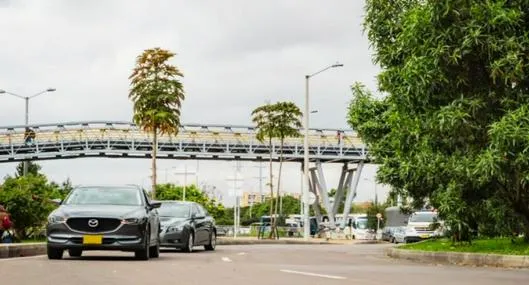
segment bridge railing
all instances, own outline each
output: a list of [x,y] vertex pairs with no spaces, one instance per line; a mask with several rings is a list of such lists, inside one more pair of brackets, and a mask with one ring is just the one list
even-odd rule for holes
[[[33,133],[34,141],[41,143],[56,143],[68,141],[73,142],[105,140],[128,140],[152,142],[152,134],[143,131],[133,124],[121,122],[79,122],[75,123],[36,125],[29,125]],[[263,144],[257,140],[255,131],[253,127],[210,125],[183,125],[177,136],[159,135],[160,143],[167,142],[182,141],[199,143],[206,142],[210,143],[214,142],[223,143],[253,145]],[[350,130],[324,129],[311,129],[309,136],[309,146],[339,146],[360,148],[364,146],[363,142],[357,137],[356,133]],[[28,133],[25,126],[15,126],[11,127],[0,127],[0,145],[20,145],[25,143]],[[303,136],[285,139],[285,146],[303,144]],[[273,144],[278,145],[280,140],[274,139]],[[341,134],[339,138],[337,131]]]

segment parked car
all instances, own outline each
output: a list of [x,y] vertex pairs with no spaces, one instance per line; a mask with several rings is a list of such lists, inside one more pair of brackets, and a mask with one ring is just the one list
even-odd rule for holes
[[401,243],[407,243],[406,238],[406,227],[396,227],[395,229],[394,227],[393,236],[391,240],[390,240],[391,242],[396,244]]
[[61,259],[66,249],[71,257],[80,257],[83,251],[92,250],[110,250],[134,252],[137,259],[146,260],[159,257],[159,242],[160,222],[157,210],[160,206],[160,203],[150,201],[148,195],[142,188],[132,185],[110,186],[96,186],[76,186],[63,201],[56,201],[60,206],[49,215],[46,229],[47,243],[47,254],[49,259]]
[[217,232],[215,220],[202,205],[194,202],[172,201],[161,201],[161,205],[159,211],[161,222],[161,234],[160,238],[162,247],[167,247],[180,249],[186,252],[192,252],[195,246],[204,246],[205,250],[212,251],[216,249],[216,242]]

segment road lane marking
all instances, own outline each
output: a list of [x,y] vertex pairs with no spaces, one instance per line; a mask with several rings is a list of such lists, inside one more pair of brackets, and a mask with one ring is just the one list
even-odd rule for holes
[[34,255],[36,256],[19,257],[18,257],[0,258],[0,262],[5,261],[15,261],[19,260],[34,259],[41,258],[46,255]]
[[226,257],[222,257],[222,261],[227,262],[231,262],[232,260],[230,258]]
[[247,254],[245,252],[241,252],[237,254],[240,255],[242,255],[240,256]]
[[333,279],[338,279],[342,280],[347,278],[340,276],[329,275],[306,272],[296,271],[290,270],[280,270],[281,272],[288,273],[304,275],[309,276],[319,277]]

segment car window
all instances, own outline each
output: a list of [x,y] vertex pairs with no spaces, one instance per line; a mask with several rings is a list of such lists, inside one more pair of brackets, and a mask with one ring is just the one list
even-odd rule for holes
[[137,189],[133,188],[105,187],[82,187],[73,189],[68,197],[63,204],[68,205],[112,205],[135,206],[143,205],[141,195]]
[[197,205],[198,209],[201,214],[205,216],[208,216],[209,213],[207,211],[202,205],[198,204]]
[[189,218],[190,209],[189,205],[185,204],[173,203],[162,203],[161,207],[158,210],[160,216],[165,217],[187,218]]

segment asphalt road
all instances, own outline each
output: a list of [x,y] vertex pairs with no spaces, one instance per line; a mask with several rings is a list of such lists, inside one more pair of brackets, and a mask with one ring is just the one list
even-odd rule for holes
[[243,285],[320,284],[400,284],[404,285],[471,284],[489,285],[529,284],[529,270],[515,270],[430,265],[390,259],[384,256],[382,251],[387,245],[266,245],[218,246],[216,252],[207,252],[200,249],[190,254],[176,251],[162,252],[160,258],[147,261],[135,261],[131,254],[118,252],[86,252],[81,259],[71,258],[65,252],[65,260],[51,261],[44,256],[0,260],[0,270],[1,282],[6,284],[27,285],[51,284],[55,285],[134,284],[187,284]]

